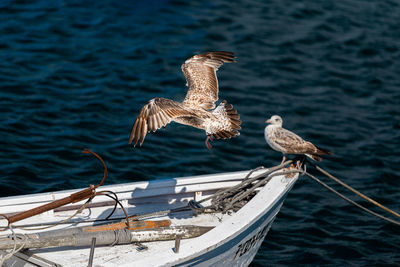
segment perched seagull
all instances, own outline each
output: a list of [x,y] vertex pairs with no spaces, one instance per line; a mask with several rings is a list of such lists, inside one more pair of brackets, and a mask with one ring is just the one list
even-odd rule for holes
[[273,115],[273,116],[265,122],[270,124],[265,128],[264,135],[265,133],[265,138],[270,147],[275,150],[283,153],[283,158],[281,164],[286,160],[288,154],[303,154],[319,162],[322,161],[322,157],[319,155],[332,155],[331,152],[320,148],[314,145],[310,142],[304,140],[299,136],[292,132],[281,127],[283,122],[281,117],[277,115]]
[[213,141],[213,137],[220,139],[229,139],[240,134],[239,132],[241,123],[239,115],[232,105],[223,100],[215,109],[215,103],[218,99],[218,83],[216,72],[223,63],[230,63],[235,62],[233,53],[222,51],[217,52],[209,52],[193,56],[187,60],[181,67],[187,82],[188,91],[183,103],[159,97],[151,99],[141,110],[133,126],[129,139],[129,144],[133,143],[135,147],[139,141],[141,147],[147,133],[151,131],[154,132],[172,121],[205,130],[207,137],[205,143],[208,149],[212,148],[209,141]]

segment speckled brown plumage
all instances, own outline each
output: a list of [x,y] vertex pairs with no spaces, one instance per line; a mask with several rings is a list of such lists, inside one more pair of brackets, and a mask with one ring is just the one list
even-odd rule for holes
[[296,134],[286,129],[282,128],[282,120],[280,116],[275,115],[265,122],[271,123],[265,129],[265,138],[268,144],[275,150],[281,152],[285,155],[292,154],[304,154],[317,161],[321,161],[322,159],[321,155],[331,155],[332,153],[326,150],[320,148],[316,146],[310,142],[306,141]]
[[138,143],[142,144],[148,132],[156,130],[166,125],[172,121],[205,130],[208,136],[212,136],[218,139],[228,139],[238,135],[239,133],[241,122],[238,114],[231,104],[227,104],[226,101],[221,102],[218,107],[211,111],[209,109],[215,108],[215,103],[218,99],[218,82],[216,72],[221,65],[226,62],[235,62],[233,53],[221,51],[219,52],[209,52],[193,56],[182,65],[182,70],[187,81],[188,91],[184,101],[182,103],[163,98],[155,98],[150,100],[141,110],[132,128],[129,140],[129,144],[133,142],[134,146]]
[[188,91],[183,104],[191,106],[199,106],[205,109],[212,109],[215,107],[215,103],[218,99],[218,82],[216,72],[223,63],[228,63],[235,62],[233,53],[229,52],[224,52],[210,52],[196,55],[185,61],[185,62],[181,67],[187,81]]

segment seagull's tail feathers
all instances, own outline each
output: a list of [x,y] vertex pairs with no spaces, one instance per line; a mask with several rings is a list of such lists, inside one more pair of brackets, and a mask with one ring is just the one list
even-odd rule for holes
[[333,153],[325,149],[323,149],[319,147],[315,146],[316,150],[317,150],[316,153],[311,154],[307,154],[305,155],[312,159],[318,162],[321,162],[323,158],[322,159],[321,155],[333,155]]
[[333,155],[333,153],[325,149],[319,148],[321,147],[316,147],[317,149],[317,154],[320,155]]
[[225,110],[231,124],[231,128],[235,130],[240,130],[241,128],[241,123],[240,116],[237,111],[236,108],[235,110],[231,104],[227,104],[225,100],[224,104]]
[[223,127],[216,132],[212,134],[216,139],[229,139],[238,135],[240,135],[239,131],[241,128],[241,123],[240,116],[237,111],[238,110],[235,110],[231,104],[227,104],[227,103],[224,99],[219,105],[212,113],[221,115],[225,118],[223,120],[227,122]]

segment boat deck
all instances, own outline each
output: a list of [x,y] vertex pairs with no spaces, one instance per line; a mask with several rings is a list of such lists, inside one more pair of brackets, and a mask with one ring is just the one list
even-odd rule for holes
[[[133,244],[110,246],[102,246],[96,247],[94,256],[93,265],[94,267],[98,263],[109,266],[116,266],[127,263],[127,259],[148,258],[161,252],[169,251],[173,252],[175,241],[170,241],[146,242],[140,244],[148,248],[140,250],[139,244]],[[61,248],[31,249],[30,251],[36,255],[39,256],[63,266],[83,266],[87,265],[90,251],[90,247],[86,247],[77,249],[72,247],[64,247]],[[173,226],[182,225],[215,226],[216,226],[232,215],[214,214],[200,214],[196,216],[191,216],[194,214],[190,211],[181,213],[175,217],[173,216],[161,216],[157,218],[157,220],[170,219]],[[190,239],[181,239],[181,247],[184,248],[186,243]],[[53,253],[57,251],[62,253],[63,257],[60,257],[60,253]]]
[[[251,261],[259,247],[281,206],[285,197],[297,178],[286,178],[282,176],[274,176],[260,191],[252,200],[236,213],[225,214],[217,213],[205,213],[197,214],[193,211],[183,211],[143,218],[146,220],[171,220],[171,226],[188,225],[216,227],[200,237],[180,240],[180,252],[174,254],[175,240],[167,241],[143,242],[143,246],[135,243],[126,245],[106,246],[96,246],[94,251],[93,266],[129,266],[134,263],[151,266],[170,265],[193,260],[198,256],[217,253],[216,247],[225,249],[212,256],[221,262],[225,262],[221,255],[225,256],[241,265]],[[198,201],[212,195],[219,190],[237,185],[245,178],[249,171],[181,178],[106,186],[101,187],[97,191],[108,190],[115,192],[129,215],[137,215],[183,207],[191,200]],[[103,220],[114,210],[114,201],[104,196],[94,198],[90,205],[79,213],[68,223],[58,225],[49,229],[37,230],[24,230],[18,227],[37,226],[51,224],[69,218],[84,202],[72,204],[14,223],[15,232],[25,234],[54,230],[72,229],[77,226],[93,225],[92,220]],[[40,262],[41,266],[55,266],[53,263],[64,266],[87,266],[90,252],[90,246],[84,247],[71,247],[30,249],[23,253],[30,255],[35,254],[29,259]],[[69,195],[77,190],[56,192],[5,198],[0,199],[0,213],[11,214],[42,205]],[[253,244],[244,251],[239,242],[251,238]],[[111,218],[124,218],[124,212],[118,206]],[[238,252],[240,248],[246,257],[236,258]],[[261,173],[266,170],[262,170],[254,173],[252,177]],[[13,266],[34,266],[28,264],[24,265]],[[24,256],[19,253],[15,256]],[[5,234],[10,234],[9,230]]]

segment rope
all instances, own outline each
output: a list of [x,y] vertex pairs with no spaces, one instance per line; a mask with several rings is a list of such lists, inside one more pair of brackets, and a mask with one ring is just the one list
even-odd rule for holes
[[[135,219],[140,219],[169,214],[175,212],[188,211],[192,210],[195,212],[202,212],[206,209],[213,208],[214,211],[219,210],[223,211],[225,208],[221,209],[216,207],[216,203],[222,203],[223,200],[226,200],[236,194],[240,193],[245,190],[255,182],[261,179],[267,179],[264,184],[261,184],[257,187],[264,185],[271,178],[268,178],[270,174],[281,169],[285,168],[285,166],[293,162],[291,159],[281,164],[270,168],[266,171],[254,177],[250,178],[250,177],[254,172],[264,168],[261,166],[256,168],[252,170],[244,177],[243,181],[235,186],[224,189],[217,192],[212,195],[197,202],[193,200],[189,201],[188,205],[172,209],[143,214],[137,215]],[[205,207],[199,204],[211,199],[214,205]],[[285,174],[292,173],[298,173],[303,170],[298,169],[283,173]],[[247,194],[239,199],[242,200],[251,194]]]
[[113,230],[115,239],[114,240],[109,246],[114,246],[118,244],[124,244],[131,243],[132,239],[131,233],[129,229],[125,228],[123,229],[122,229],[114,230],[114,232]]
[[[123,206],[121,202],[119,201],[118,197],[114,192],[110,191],[101,191],[99,192],[95,192],[95,195],[91,198],[90,198],[73,214],[67,218],[58,222],[49,224],[50,225],[39,227],[33,227],[15,226],[13,227],[23,230],[42,230],[54,227],[59,225],[62,224],[68,223],[70,221],[77,215],[83,211],[89,205],[91,201],[95,196],[102,195],[109,197],[115,201],[115,205],[120,205],[120,206],[124,213],[128,229],[130,224],[128,216],[126,210]],[[115,210],[115,206],[114,208],[113,210],[105,219],[106,222],[112,214],[113,214]],[[109,194],[113,194],[114,196],[109,195]],[[82,221],[84,222],[88,222],[87,219],[86,221]]]
[[354,205],[368,213],[381,219],[396,225],[400,226],[400,222],[399,222],[383,216],[377,213],[372,211],[369,209],[355,202],[337,191],[320,180],[307,172],[304,172],[305,176],[306,175],[321,185],[337,195],[343,199]]
[[[130,228],[130,224],[129,217],[126,211],[126,210],[122,204],[119,200],[119,199],[116,193],[112,191],[106,190],[104,191],[102,191],[95,194],[98,195],[104,195],[113,199],[116,203],[113,210],[106,218],[107,219],[109,219],[112,215],[114,212],[117,205],[117,204],[120,205],[121,208],[125,216],[127,228],[129,229]],[[113,195],[115,196],[111,196],[111,194]]]
[[120,235],[120,231],[118,230],[114,231],[113,231],[115,235],[115,239],[114,240],[109,246],[114,246],[118,243]]
[[[107,196],[111,198],[116,202],[114,208],[111,213],[105,218],[106,222],[116,209],[117,205],[120,205],[125,215],[127,227],[129,228],[129,221],[127,213],[121,202],[119,201],[118,197],[114,192],[110,191],[106,191],[96,192],[96,188],[100,187],[105,181],[108,175],[108,170],[106,165],[102,158],[97,154],[85,148],[82,152],[86,154],[90,154],[96,157],[101,163],[103,165],[104,171],[103,177],[99,184],[95,186],[90,184],[90,188],[92,189],[92,193],[89,197],[87,201],[72,215],[65,219],[56,223],[51,223],[41,227],[33,227],[35,228],[30,227],[18,226],[13,227],[24,230],[41,230],[51,228],[61,224],[69,223],[75,216],[83,211],[89,204],[94,197],[98,195],[103,195]],[[0,214],[0,217],[3,217],[10,222],[9,217],[3,214]],[[0,231],[5,231],[10,227],[0,227]],[[84,198],[79,200],[86,199]]]
[[267,171],[254,177],[249,179],[250,175],[256,171],[261,169],[264,167],[257,167],[257,168],[250,171],[246,176],[243,182],[242,182],[235,186],[227,188],[223,190],[217,192],[211,196],[203,199],[197,202],[197,203],[201,203],[206,201],[217,197],[220,195],[226,194],[239,191],[238,190],[238,189],[243,188],[257,180],[273,172],[274,172],[293,162],[290,160],[274,167],[269,168]]
[[232,199],[228,205],[224,208],[223,212],[227,212],[230,209],[232,209],[234,204],[241,201],[242,200],[249,196],[258,188],[268,183],[272,178],[276,176],[289,174],[298,173],[301,171],[297,169],[296,170],[292,170],[279,172],[276,172],[267,176],[265,179],[263,179],[255,184],[248,190],[244,192],[240,192],[234,197]]
[[73,219],[76,215],[80,213],[88,206],[91,201],[93,197],[87,200],[76,212],[67,218],[56,223],[52,223],[47,226],[40,227],[36,227],[32,228],[33,227],[14,226],[15,228],[23,230],[41,230],[51,228],[61,224],[67,223]]
[[226,213],[230,210],[236,211],[242,207],[256,194],[255,190],[263,186],[269,182],[273,177],[283,175],[293,174],[302,172],[301,168],[281,170],[288,164],[294,161],[288,161],[276,166],[269,169],[265,172],[250,179],[251,174],[263,167],[259,167],[255,169],[250,171],[250,172],[241,183],[233,187],[222,190],[207,198],[200,200],[197,204],[211,199],[211,205],[202,208],[198,211],[202,211],[206,209],[210,209],[215,212],[221,211],[222,213]]
[[[3,266],[4,262],[10,258],[15,254],[21,250],[22,250],[25,245],[28,238],[27,238],[25,234],[16,234],[13,229],[12,224],[9,224],[8,227],[12,233],[12,239],[14,240],[14,244],[13,248],[10,252],[3,256],[2,254],[0,257],[0,266]],[[17,241],[18,235],[22,236],[24,239],[22,242],[21,246],[18,248],[17,247]]]
[[400,214],[386,207],[374,200],[363,194],[357,190],[351,187],[332,175],[318,166],[312,163],[311,163],[316,169],[325,175],[329,178],[333,180],[352,192],[364,199],[375,205],[389,213],[399,218],[400,218]]

